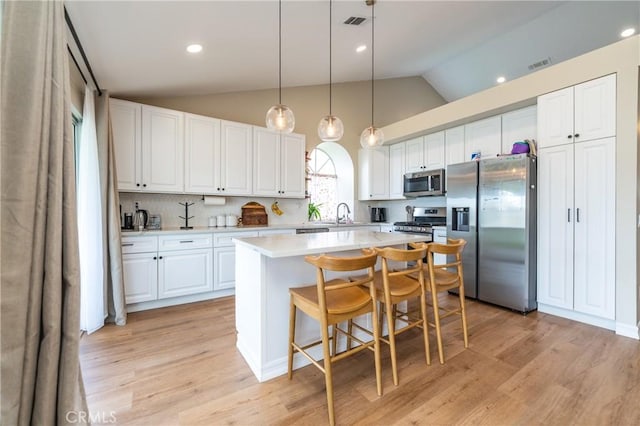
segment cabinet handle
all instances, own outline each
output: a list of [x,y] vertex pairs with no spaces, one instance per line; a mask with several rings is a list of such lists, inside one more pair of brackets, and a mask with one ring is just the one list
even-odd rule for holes
[[122,243],[122,246],[125,247],[134,246],[134,243]]
[[193,243],[193,240],[181,240],[180,243]]
[[577,208],[576,211],[576,222],[580,223],[578,222],[580,222],[579,212],[579,208]]
[[163,256],[160,256],[157,258],[162,259],[163,259]]
[[577,138],[581,135],[578,133],[577,133],[573,135],[575,136],[573,137]]
[[222,189],[219,187],[218,186],[217,191],[220,191]]
[[222,188],[222,191],[226,190],[224,189],[226,188]]
[[135,185],[138,187],[140,187],[140,184],[138,183]]
[[157,257],[155,256],[154,255],[153,260],[157,260]]
[[567,212],[567,220],[568,222],[572,221],[570,219],[570,209],[568,209]]
[[570,139],[574,136],[572,135],[568,135],[567,138]]
[[146,187],[148,185],[144,184],[143,183],[143,187]]

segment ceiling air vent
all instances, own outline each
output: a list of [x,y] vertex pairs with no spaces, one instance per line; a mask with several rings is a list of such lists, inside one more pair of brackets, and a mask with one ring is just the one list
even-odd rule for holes
[[549,57],[529,65],[528,68],[530,70],[536,70],[540,68],[545,67],[551,64],[551,58]]
[[344,24],[351,25],[357,25],[355,26],[362,24],[368,18],[362,17],[355,17],[354,16],[347,18],[344,22]]

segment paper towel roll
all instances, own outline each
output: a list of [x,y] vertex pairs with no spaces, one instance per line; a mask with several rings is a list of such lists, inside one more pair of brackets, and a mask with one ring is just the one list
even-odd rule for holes
[[226,203],[226,198],[224,197],[208,196],[204,196],[204,205],[213,205],[218,206],[225,205]]

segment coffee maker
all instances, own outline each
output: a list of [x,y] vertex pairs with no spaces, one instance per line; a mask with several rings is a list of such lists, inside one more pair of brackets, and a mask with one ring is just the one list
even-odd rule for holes
[[371,207],[370,210],[370,221],[373,222],[385,222],[386,220],[386,208],[382,207]]

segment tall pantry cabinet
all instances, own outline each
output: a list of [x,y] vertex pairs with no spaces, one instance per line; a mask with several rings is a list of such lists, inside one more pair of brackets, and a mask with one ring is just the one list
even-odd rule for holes
[[616,75],[610,75],[538,97],[538,309],[542,311],[608,328],[615,328],[615,157]]

